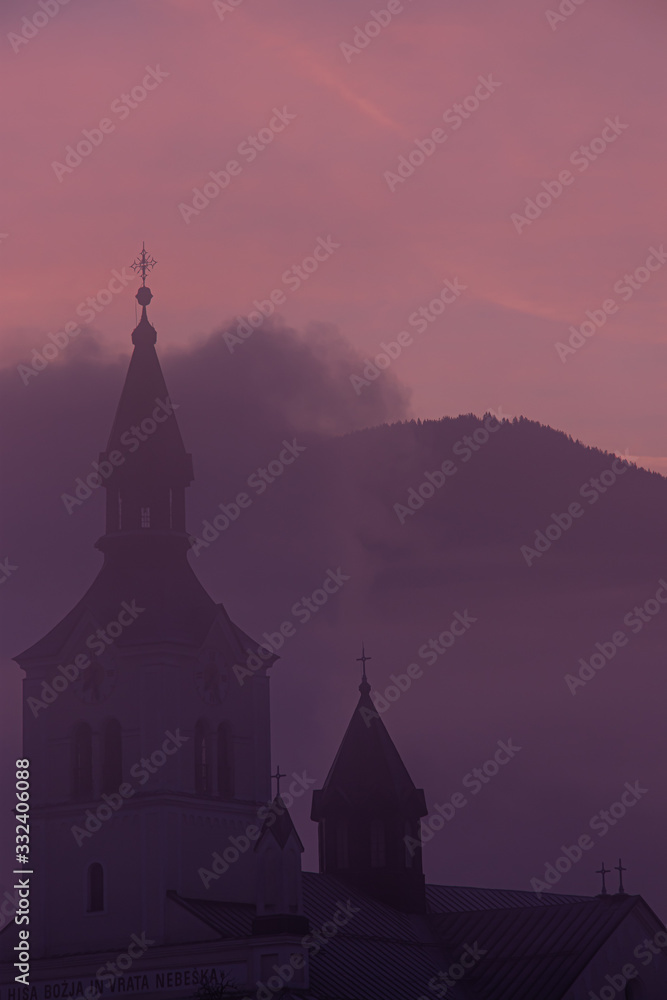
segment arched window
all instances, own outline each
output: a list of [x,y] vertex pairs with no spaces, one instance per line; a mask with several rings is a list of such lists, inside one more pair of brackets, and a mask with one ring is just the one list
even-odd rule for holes
[[210,752],[208,735],[206,723],[200,721],[196,724],[194,738],[195,768],[195,790],[201,794],[210,794],[211,783]]
[[370,832],[370,847],[371,867],[376,868],[383,868],[386,863],[385,824],[381,819],[375,819],[371,821]]
[[417,842],[419,838],[414,836],[416,832],[411,821],[406,821],[404,827],[405,863],[405,868],[412,868],[414,864],[415,848],[415,842]]
[[92,746],[92,730],[86,723],[80,723],[76,728],[74,735],[73,758],[73,796],[77,799],[87,799],[92,797],[93,791]]
[[113,719],[108,721],[104,729],[103,742],[102,787],[102,792],[117,792],[123,781],[122,770],[122,735],[120,723]]
[[218,793],[220,797],[225,799],[232,798],[234,793],[233,782],[233,764],[231,752],[231,743],[229,729],[225,723],[221,723],[218,728],[217,735],[217,767]]
[[104,909],[104,872],[101,864],[96,862],[90,865],[87,872],[87,912],[102,912]]

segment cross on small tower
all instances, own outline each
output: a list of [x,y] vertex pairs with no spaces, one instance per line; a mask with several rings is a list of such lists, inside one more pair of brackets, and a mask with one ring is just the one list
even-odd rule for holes
[[366,656],[364,644],[362,640],[362,656],[359,658],[357,658],[357,662],[362,662],[362,682],[365,683],[367,682],[366,671],[366,662],[370,661],[372,658]]
[[602,884],[601,895],[607,895],[607,892],[605,878],[606,874],[610,873],[611,869],[606,869],[603,861],[601,869],[596,871],[596,874],[600,874],[602,877]]
[[271,776],[272,778],[276,780],[276,797],[280,797],[280,782],[281,778],[287,776],[281,772],[278,764],[276,773]]
[[622,861],[619,857],[619,865],[614,867],[619,873],[619,888],[618,890],[619,894],[625,894],[623,883],[623,872],[628,870],[622,865]]
[[141,274],[142,280],[142,287],[145,286],[146,279],[146,275],[150,272],[157,262],[154,258],[147,254],[145,247],[145,243],[142,243],[142,252],[130,266],[136,272]]

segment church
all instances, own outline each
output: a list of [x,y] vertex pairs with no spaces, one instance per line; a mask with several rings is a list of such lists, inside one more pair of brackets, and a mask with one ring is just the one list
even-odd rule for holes
[[[133,352],[109,437],[95,472],[106,491],[106,529],[96,545],[104,557],[100,572],[81,600],[49,633],[15,659],[24,672],[24,744],[20,775],[29,774],[29,845],[15,874],[20,913],[0,934],[0,1000],[127,997],[340,1000],[663,1000],[667,993],[667,931],[641,897],[605,889],[596,897],[425,884],[419,825],[428,812],[424,792],[415,785],[371,699],[364,651],[359,692],[350,691],[350,721],[321,789],[303,774],[271,775],[269,671],[276,657],[245,633],[207,593],[190,567],[185,497],[194,475],[156,353],[157,334],[146,313],[152,297],[145,278],[154,261],[144,251],[134,266],[143,280],[136,297],[143,311],[132,336]],[[319,872],[302,872],[303,847],[288,808],[301,795],[310,796],[319,839]],[[233,668],[251,658],[257,667],[238,684]]]

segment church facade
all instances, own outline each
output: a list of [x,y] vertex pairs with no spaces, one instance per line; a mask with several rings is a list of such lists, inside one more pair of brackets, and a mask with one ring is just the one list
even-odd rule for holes
[[[372,703],[364,668],[357,705],[322,789],[312,789],[307,775],[282,775],[283,791],[272,797],[268,671],[276,658],[236,625],[200,584],[189,564],[184,495],[194,476],[156,353],[156,333],[146,314],[152,296],[144,281],[150,263],[142,253],[141,320],[132,335],[134,349],[109,439],[99,459],[106,491],[106,531],[97,543],[105,562],[83,599],[48,634],[16,658],[24,673],[24,759],[30,782],[30,863],[16,874],[17,885],[29,885],[29,922],[9,924],[0,935],[0,1000],[56,1000],[120,995],[175,999],[215,995],[262,1000],[283,996],[317,1000],[430,1000],[442,997],[483,1000],[658,1000],[667,996],[667,932],[643,899],[623,892],[587,897],[425,884],[419,832],[427,807]],[[312,818],[318,825],[320,871],[301,872],[302,843],[289,815],[289,798],[312,794]],[[241,686],[232,672],[251,655],[257,666]],[[21,977],[21,957],[29,954],[30,973]]]

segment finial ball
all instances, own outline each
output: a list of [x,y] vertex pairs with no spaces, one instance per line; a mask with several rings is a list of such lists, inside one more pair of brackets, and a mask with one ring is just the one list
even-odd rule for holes
[[136,296],[137,300],[141,306],[148,306],[153,298],[151,290],[146,286],[142,286],[144,287],[139,288]]

